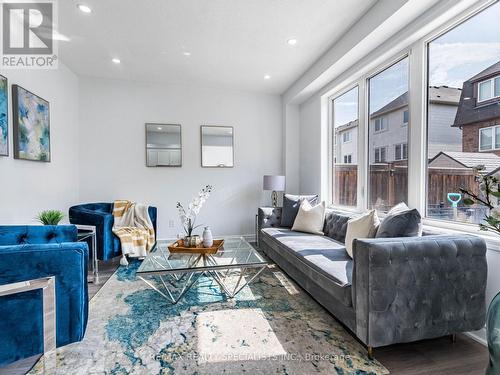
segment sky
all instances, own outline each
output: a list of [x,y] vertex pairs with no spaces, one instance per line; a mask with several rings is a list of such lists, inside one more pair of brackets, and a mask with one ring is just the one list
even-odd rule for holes
[[[434,87],[443,85],[461,88],[465,81],[500,60],[500,3],[496,3],[433,41],[429,45],[429,84]],[[370,113],[373,113],[408,90],[408,59],[406,58],[370,79]],[[356,119],[358,115],[358,94],[356,88],[334,100],[334,127],[339,126]]]
[[461,88],[463,82],[500,60],[500,3],[496,3],[482,12],[458,26],[429,44],[429,71],[430,85],[435,86],[444,85]]

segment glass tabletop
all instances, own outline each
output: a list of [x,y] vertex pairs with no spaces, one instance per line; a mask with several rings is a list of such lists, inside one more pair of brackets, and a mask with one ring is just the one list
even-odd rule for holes
[[268,263],[243,237],[224,237],[224,245],[217,253],[204,255],[197,253],[170,253],[168,246],[175,242],[176,239],[158,240],[156,246],[144,260],[137,271],[137,274],[154,274],[184,272],[193,272],[246,267],[262,267]]

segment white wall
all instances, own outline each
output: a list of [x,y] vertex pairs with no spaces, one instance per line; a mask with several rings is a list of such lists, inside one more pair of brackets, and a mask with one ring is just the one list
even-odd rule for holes
[[[254,219],[258,206],[269,201],[270,192],[262,192],[262,175],[283,173],[282,120],[281,97],[243,92],[190,87],[148,84],[87,78],[81,78],[80,83],[80,202],[107,201],[126,199],[147,203],[159,207],[159,236],[164,237],[181,232],[175,206],[178,200],[186,204],[206,183],[214,185],[215,191],[201,211],[199,222],[211,226],[215,234],[254,234]],[[145,131],[145,122],[182,124],[183,164],[182,168],[146,168],[145,163]],[[235,146],[235,168],[200,168],[200,128],[202,124],[234,126]],[[170,220],[175,227],[170,227]]]
[[[0,203],[0,224],[36,224],[34,219],[38,212],[44,209],[59,209],[66,213],[69,206],[77,201],[78,191],[78,77],[60,62],[58,70],[6,70],[1,73],[9,79],[9,157],[0,157],[0,180],[1,184]],[[50,101],[51,163],[46,163],[13,159],[12,105],[10,88],[12,84],[17,84]]]
[[319,96],[315,96],[301,105],[299,109],[300,123],[300,156],[299,160],[300,194],[320,194],[321,190],[321,151],[320,147],[321,143],[321,102]]

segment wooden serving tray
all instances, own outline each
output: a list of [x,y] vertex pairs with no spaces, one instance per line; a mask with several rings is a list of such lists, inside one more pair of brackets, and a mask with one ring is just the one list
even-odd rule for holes
[[208,248],[203,247],[203,244],[196,247],[184,247],[184,242],[182,239],[176,241],[170,246],[168,246],[170,253],[188,253],[209,254],[213,254],[217,253],[219,249],[223,246],[224,240],[213,240],[213,246]]

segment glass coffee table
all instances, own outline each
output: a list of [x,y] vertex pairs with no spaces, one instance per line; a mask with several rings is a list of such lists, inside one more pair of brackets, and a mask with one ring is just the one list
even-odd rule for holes
[[[215,254],[183,253],[170,253],[167,247],[176,240],[158,240],[156,246],[144,260],[137,271],[137,276],[149,286],[174,304],[180,301],[185,294],[196,282],[200,276],[205,275],[215,280],[227,297],[233,298],[247,285],[257,278],[269,263],[242,237],[224,237],[224,246]],[[246,274],[251,269],[257,271],[252,275]],[[173,297],[176,289],[180,290],[177,297]]]

